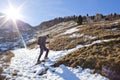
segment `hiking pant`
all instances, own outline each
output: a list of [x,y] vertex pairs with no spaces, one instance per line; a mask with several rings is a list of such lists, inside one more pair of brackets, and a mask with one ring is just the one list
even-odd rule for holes
[[37,61],[39,61],[43,53],[43,51],[46,51],[45,58],[49,57],[48,56],[49,49],[47,49],[45,45],[40,45],[40,54]]

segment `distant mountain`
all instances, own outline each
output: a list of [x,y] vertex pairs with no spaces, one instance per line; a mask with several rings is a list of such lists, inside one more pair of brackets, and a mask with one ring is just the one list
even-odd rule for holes
[[[12,48],[16,46],[23,46],[21,45],[22,41],[22,37],[25,41],[25,42],[34,36],[35,30],[32,26],[27,23],[24,22],[20,20],[16,20],[14,23],[11,19],[7,20],[6,19],[4,16],[4,14],[0,13],[0,52],[2,50],[6,50],[12,46]],[[14,44],[14,45],[11,44],[15,43]]]

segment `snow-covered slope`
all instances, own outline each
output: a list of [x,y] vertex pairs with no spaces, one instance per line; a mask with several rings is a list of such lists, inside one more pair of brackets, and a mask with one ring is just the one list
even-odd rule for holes
[[[50,50],[49,55],[49,59],[44,63],[39,64],[37,65],[33,65],[36,63],[40,50],[39,52],[39,48],[34,49],[30,50],[26,49],[20,49],[12,51],[15,54],[15,58],[14,56],[11,61],[11,65],[6,69],[4,69],[4,75],[8,76],[6,78],[6,79],[13,80],[108,80],[108,79],[104,77],[99,74],[95,73],[97,74],[91,74],[92,70],[88,69],[83,70],[81,67],[75,68],[68,67],[64,65],[60,65],[59,67],[52,67],[51,65],[55,63],[55,61],[62,57],[63,56],[69,53],[77,48],[78,48],[77,46],[76,48],[68,50],[60,51],[54,51]],[[40,75],[42,71],[47,70],[45,69],[49,69],[46,72],[46,74]],[[44,55],[43,55],[41,59],[43,59]],[[79,46],[79,49],[81,47],[83,46]]]

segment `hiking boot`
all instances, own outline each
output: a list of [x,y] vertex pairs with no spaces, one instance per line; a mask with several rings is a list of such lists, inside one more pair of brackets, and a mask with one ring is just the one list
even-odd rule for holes
[[38,62],[34,65],[40,64],[42,62],[40,61],[36,61]]

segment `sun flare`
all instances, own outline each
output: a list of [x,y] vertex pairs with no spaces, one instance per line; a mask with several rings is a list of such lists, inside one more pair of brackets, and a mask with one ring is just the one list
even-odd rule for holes
[[6,17],[9,19],[16,20],[17,19],[21,19],[23,17],[21,13],[20,14],[20,10],[16,8],[11,7],[5,11]]

